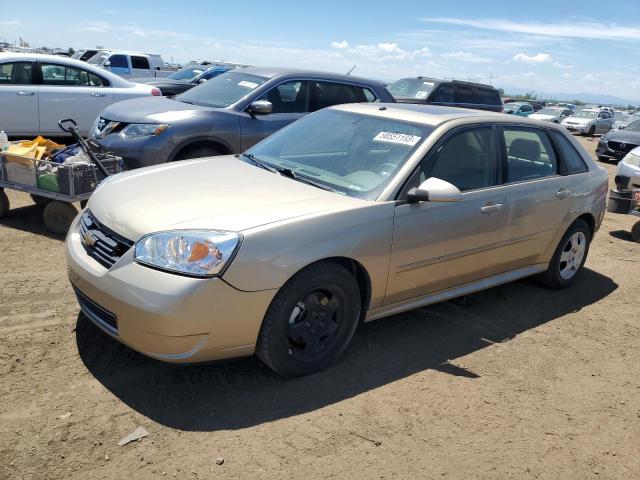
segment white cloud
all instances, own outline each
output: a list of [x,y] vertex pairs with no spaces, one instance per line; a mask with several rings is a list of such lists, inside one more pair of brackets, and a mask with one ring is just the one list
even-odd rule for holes
[[9,26],[18,26],[22,25],[21,22],[14,20],[3,20],[5,21],[0,21],[0,25]]
[[640,28],[625,26],[609,22],[560,22],[552,23],[518,22],[501,19],[490,19],[474,20],[446,17],[428,17],[420,19],[425,22],[441,24],[456,25],[484,29],[517,33],[559,37],[605,39],[627,39],[636,40],[640,39]]
[[539,53],[535,55],[530,56],[522,52],[515,55],[512,59],[514,61],[518,61],[523,63],[532,64],[539,64],[549,62],[551,61],[551,55],[544,53]]
[[426,57],[431,55],[430,49],[426,46],[412,52],[412,56],[415,57]]
[[334,41],[330,43],[332,48],[341,49],[345,49],[349,48],[349,43],[346,41],[336,42],[338,41]]
[[563,69],[573,69],[574,67],[574,65],[570,64],[563,64],[557,61],[556,60],[553,64],[553,67]]
[[454,52],[444,53],[440,55],[441,58],[473,63],[490,63],[492,60],[489,58],[480,56],[469,52],[461,51],[456,51]]

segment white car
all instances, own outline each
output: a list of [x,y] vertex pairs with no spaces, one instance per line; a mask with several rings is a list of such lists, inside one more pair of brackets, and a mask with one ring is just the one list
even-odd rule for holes
[[528,116],[528,118],[556,123],[560,123],[564,119],[569,116],[573,115],[573,111],[567,108],[548,107],[540,110],[539,111]]
[[164,77],[172,72],[164,69],[166,65],[159,54],[149,54],[138,52],[101,50],[87,60],[89,64],[97,66],[116,74],[124,78],[157,77]]
[[63,135],[57,124],[60,119],[71,118],[77,122],[80,134],[87,135],[98,113],[115,102],[146,96],[160,96],[162,91],[152,86],[132,83],[108,71],[81,61],[59,56],[38,54],[0,53],[0,130],[4,130],[9,136],[31,136],[39,134],[54,136]]
[[632,150],[618,163],[615,179],[616,186],[621,189],[628,190],[626,189],[640,188],[640,147],[637,147]]

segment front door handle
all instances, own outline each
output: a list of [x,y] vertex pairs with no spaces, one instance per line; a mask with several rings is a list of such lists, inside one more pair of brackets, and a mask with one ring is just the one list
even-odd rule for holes
[[559,199],[563,199],[568,197],[571,193],[571,191],[564,188],[560,188],[557,192],[556,194],[556,198]]
[[34,96],[35,94],[35,92],[31,91],[18,91],[16,94],[16,95],[21,96]]
[[482,213],[487,214],[489,214],[502,210],[504,204],[500,203],[495,203],[491,202],[484,205],[481,209]]
[[104,97],[107,95],[104,93],[97,92],[93,92],[92,91],[91,96],[96,97]]

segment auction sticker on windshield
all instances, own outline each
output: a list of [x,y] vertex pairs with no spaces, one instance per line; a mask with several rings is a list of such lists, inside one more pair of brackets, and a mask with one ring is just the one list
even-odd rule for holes
[[380,132],[374,137],[374,141],[400,144],[410,146],[414,146],[420,141],[422,137],[406,134],[397,133],[389,132]]
[[237,83],[239,84],[236,85],[252,89],[256,88],[259,85],[256,83],[244,80]]

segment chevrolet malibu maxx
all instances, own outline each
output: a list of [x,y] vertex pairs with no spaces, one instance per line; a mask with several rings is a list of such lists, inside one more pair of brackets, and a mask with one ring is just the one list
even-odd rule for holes
[[188,363],[255,354],[277,373],[288,377],[308,374],[327,367],[347,347],[359,324],[536,274],[551,288],[569,287],[578,277],[605,210],[608,177],[563,127],[506,115],[437,106],[377,103],[334,106],[302,118],[239,155],[189,160],[118,174],[102,182],[70,229],[66,242],[69,275],[84,315],[113,338],[146,355],[163,361]]

